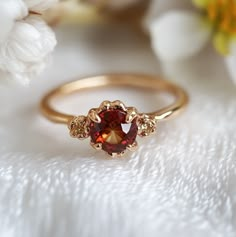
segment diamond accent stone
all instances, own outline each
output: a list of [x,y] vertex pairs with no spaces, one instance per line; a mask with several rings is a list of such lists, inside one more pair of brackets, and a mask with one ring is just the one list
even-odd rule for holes
[[85,116],[80,116],[76,117],[70,121],[69,126],[68,126],[70,131],[70,135],[75,138],[82,139],[88,138],[89,136],[89,121],[87,117]]
[[151,116],[146,115],[142,115],[138,118],[137,125],[138,123],[138,127],[139,133],[138,131],[139,136],[143,137],[148,136],[152,134],[156,131],[156,127],[157,127],[155,119],[150,117]]

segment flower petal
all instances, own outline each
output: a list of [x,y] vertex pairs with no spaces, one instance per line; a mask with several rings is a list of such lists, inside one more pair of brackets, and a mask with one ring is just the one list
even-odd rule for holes
[[25,4],[22,0],[9,0],[7,1],[1,1],[0,4],[0,9],[1,13],[3,12],[7,13],[7,14],[11,19],[18,20],[22,19],[28,15],[28,10]]
[[201,16],[190,11],[172,11],[163,15],[153,22],[150,28],[152,40],[152,44],[153,48],[157,55],[161,60],[166,61],[173,61],[183,59],[192,56],[202,49],[209,39],[211,34],[211,30],[208,25],[204,24],[204,22]]
[[55,35],[42,19],[36,16],[30,16],[25,19],[21,21],[16,22],[14,27],[10,35],[6,41],[0,45],[0,71],[8,73],[17,81],[21,81],[23,85],[31,78],[41,72],[46,64],[46,61],[55,47],[56,43]]
[[[14,23],[14,20],[10,18],[9,17],[6,12],[3,11],[3,13],[0,9],[1,20],[0,21],[0,44],[6,40],[10,32],[13,27]],[[0,8],[1,10],[1,5]]]
[[231,55],[225,58],[226,65],[230,74],[230,75],[232,79],[235,83],[236,85],[236,42],[234,42],[233,44],[232,42],[231,49]]
[[4,42],[7,38],[14,25],[14,21],[17,20],[22,19],[27,16],[28,12],[28,10],[26,6],[22,1],[23,0],[10,0],[6,1],[1,1],[0,4],[0,43]]
[[144,20],[144,25],[147,29],[149,24],[150,25],[153,21],[154,20],[162,14],[163,14],[169,11],[176,10],[194,10],[194,7],[191,1],[189,0],[159,0],[157,1],[153,0],[152,2],[151,0],[150,6],[148,10],[148,12]]

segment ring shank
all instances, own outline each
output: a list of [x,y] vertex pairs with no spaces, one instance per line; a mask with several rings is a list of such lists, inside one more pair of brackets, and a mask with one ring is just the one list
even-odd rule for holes
[[172,83],[165,80],[161,79],[156,76],[139,75],[131,74],[108,74],[110,75],[105,75],[86,78],[71,82],[63,85],[55,89],[50,92],[42,99],[41,104],[41,110],[45,117],[54,122],[59,123],[67,123],[76,116],[72,115],[66,114],[56,111],[51,104],[52,99],[70,94],[79,91],[95,88],[113,86],[117,86],[134,87],[143,89],[147,89],[166,92],[171,94],[171,95],[175,96],[175,102],[172,104],[159,110],[146,114],[152,116],[157,120],[161,120],[169,118],[178,113],[187,105],[188,101],[188,97],[186,92],[181,88]]

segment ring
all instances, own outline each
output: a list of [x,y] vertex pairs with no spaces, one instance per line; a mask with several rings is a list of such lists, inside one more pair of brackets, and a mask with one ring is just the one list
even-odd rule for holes
[[[120,157],[128,150],[134,151],[137,146],[136,136],[145,137],[150,135],[156,132],[157,124],[161,121],[174,116],[184,109],[188,102],[188,95],[182,88],[172,83],[155,76],[124,74],[110,74],[86,78],[71,82],[58,87],[47,94],[41,101],[41,110],[44,116],[53,122],[58,123],[67,124],[69,129],[70,135],[74,138],[83,139],[90,138],[92,147],[98,150],[102,150],[104,151],[113,157]],[[112,102],[108,101],[103,101],[99,107],[90,109],[87,116],[81,115],[78,116],[62,113],[54,109],[50,102],[55,99],[76,92],[94,88],[105,87],[109,87],[111,86],[119,86],[139,88],[144,89],[148,89],[157,93],[164,92],[174,96],[175,100],[172,104],[153,112],[147,113],[141,113],[134,107],[128,107],[118,100]]]

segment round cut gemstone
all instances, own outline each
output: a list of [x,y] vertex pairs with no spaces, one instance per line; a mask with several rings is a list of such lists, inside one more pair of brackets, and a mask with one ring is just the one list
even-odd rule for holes
[[127,113],[120,109],[109,109],[111,110],[106,110],[99,113],[99,117],[102,119],[100,123],[91,122],[90,127],[90,131],[91,141],[96,144],[101,142],[102,146],[102,149],[110,154],[114,154],[114,153],[118,154],[124,151],[127,147],[127,146],[131,145],[135,142],[138,131],[137,123],[135,118],[131,123],[126,123],[126,117]]

